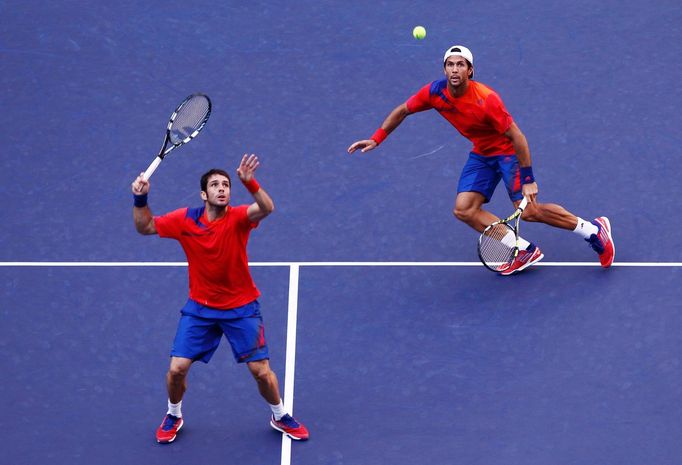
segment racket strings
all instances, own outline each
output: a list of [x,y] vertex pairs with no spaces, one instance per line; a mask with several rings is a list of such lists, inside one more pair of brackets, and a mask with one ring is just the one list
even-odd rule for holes
[[176,145],[191,136],[204,125],[207,117],[210,112],[210,102],[208,98],[202,95],[195,95],[184,103],[177,112],[176,116],[171,125],[170,132],[170,138],[172,143]]
[[482,260],[488,265],[495,268],[512,262],[516,246],[516,237],[512,228],[506,224],[498,224],[493,226],[482,234],[479,240],[479,253]]

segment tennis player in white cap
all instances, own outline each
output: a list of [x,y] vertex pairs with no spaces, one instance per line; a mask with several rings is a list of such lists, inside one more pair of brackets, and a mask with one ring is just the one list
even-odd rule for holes
[[[490,200],[499,181],[503,179],[510,200],[516,207],[524,196],[530,201],[522,216],[523,220],[543,223],[574,232],[586,240],[599,256],[601,265],[607,269],[613,263],[615,251],[609,218],[602,216],[588,222],[570,213],[560,205],[536,202],[538,187],[533,174],[529,147],[526,138],[514,121],[498,94],[488,86],[474,80],[474,56],[466,46],[454,45],[447,49],[443,57],[444,78],[429,83],[390,113],[381,126],[369,139],[356,141],[348,149],[348,153],[370,151],[380,145],[393,130],[397,128],[408,115],[434,108],[465,137],[474,144],[460,177],[453,215],[480,233],[499,218],[481,207]],[[513,263],[499,270],[504,276],[516,273],[541,260],[544,256],[539,247],[521,238],[520,251]],[[514,239],[512,235],[506,239],[513,243]]]

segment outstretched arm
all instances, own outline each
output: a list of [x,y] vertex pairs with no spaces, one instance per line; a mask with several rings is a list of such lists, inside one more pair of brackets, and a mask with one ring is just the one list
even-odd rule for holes
[[248,155],[244,154],[237,171],[238,176],[249,192],[253,195],[255,202],[248,207],[247,211],[247,215],[250,221],[255,223],[260,221],[266,217],[274,211],[274,203],[269,195],[259,184],[254,177],[254,173],[260,164],[255,154]]
[[347,150],[349,154],[354,152],[360,148],[362,153],[372,150],[378,146],[385,138],[389,134],[402,123],[403,120],[410,114],[406,104],[404,103],[395,108],[387,117],[382,124],[380,129],[376,131],[374,135],[369,139],[356,141]]
[[147,204],[147,195],[150,189],[149,181],[144,178],[144,173],[141,173],[138,177],[132,184],[132,191],[135,197],[135,201],[133,209],[133,217],[135,226],[138,233],[145,235],[151,235],[157,233],[154,223],[153,216]]

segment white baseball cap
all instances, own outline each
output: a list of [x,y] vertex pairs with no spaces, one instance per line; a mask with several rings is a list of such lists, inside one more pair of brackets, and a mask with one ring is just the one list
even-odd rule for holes
[[[444,65],[448,57],[453,56],[460,56],[464,58],[473,66],[474,62],[473,55],[468,48],[461,45],[455,45],[448,48],[445,52],[443,59],[443,63]],[[473,70],[471,76],[473,79]]]

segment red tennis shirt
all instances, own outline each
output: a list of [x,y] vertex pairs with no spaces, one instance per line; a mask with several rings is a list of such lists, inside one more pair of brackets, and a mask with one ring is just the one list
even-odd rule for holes
[[434,108],[464,136],[474,144],[472,152],[485,156],[514,154],[514,148],[509,138],[504,135],[511,125],[513,120],[497,93],[487,86],[476,81],[470,81],[464,96],[458,97],[452,96],[448,88],[446,79],[441,79],[425,86],[407,100],[406,104],[409,112],[414,113]]
[[225,216],[212,222],[208,222],[204,207],[196,208],[182,208],[161,216],[154,216],[154,224],[159,236],[178,240],[187,256],[189,281],[189,297],[202,305],[214,308],[227,310],[242,306],[256,299],[260,294],[254,283],[249,271],[246,247],[251,230],[259,225],[248,220],[247,205],[234,207],[228,206]]

